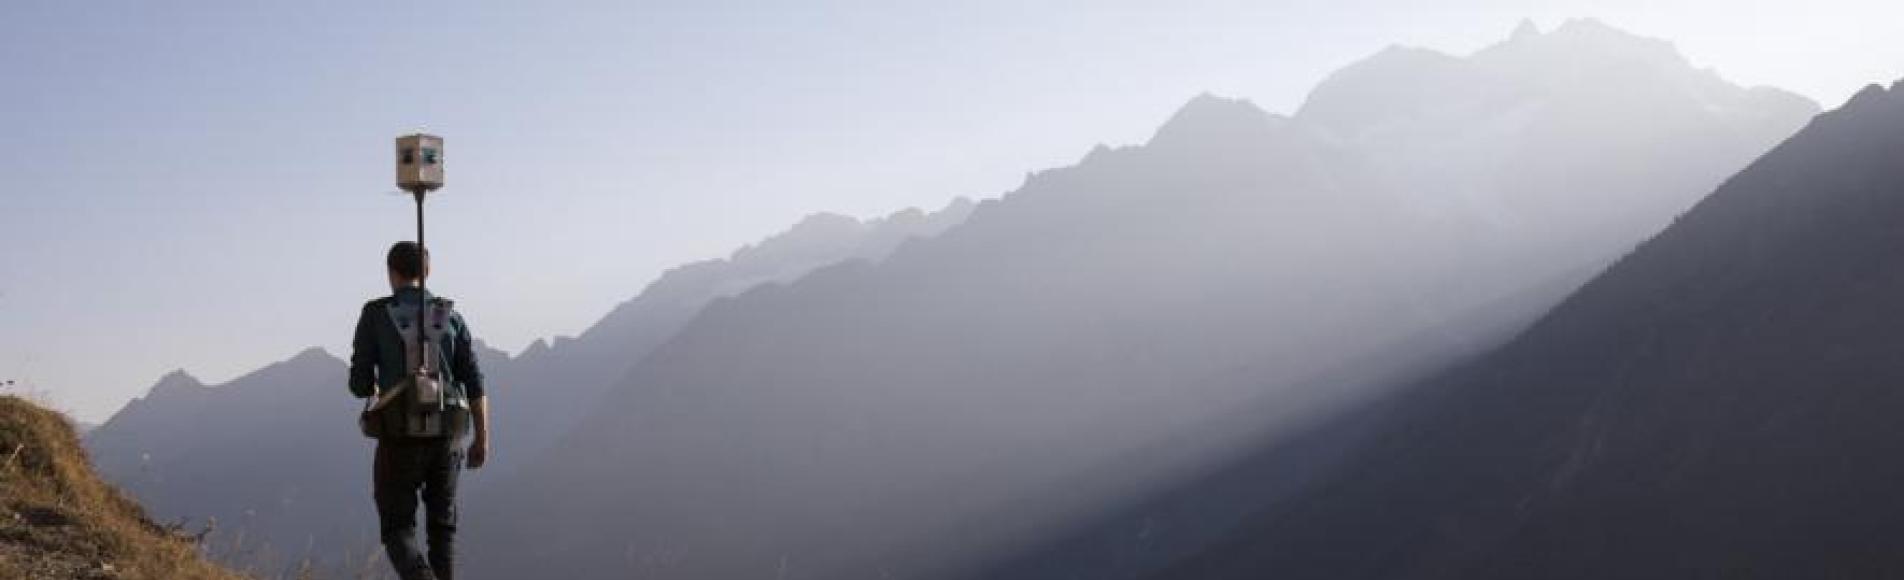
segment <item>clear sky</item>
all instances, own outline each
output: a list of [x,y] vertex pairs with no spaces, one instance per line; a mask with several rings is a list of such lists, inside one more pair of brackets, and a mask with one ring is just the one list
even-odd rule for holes
[[410,205],[391,185],[391,138],[421,129],[445,136],[449,186],[430,202],[436,288],[457,299],[480,337],[513,353],[539,337],[576,333],[673,264],[720,255],[818,210],[872,216],[911,206],[938,207],[954,196],[991,197],[1013,188],[1027,171],[1071,163],[1096,143],[1139,143],[1179,104],[1201,91],[1249,98],[1275,112],[1290,112],[1327,72],[1395,43],[1463,54],[1503,38],[1524,17],[1549,30],[1567,17],[1591,16],[1637,33],[1673,40],[1692,60],[1742,84],[1780,85],[1835,107],[1864,83],[1904,78],[1904,9],[1894,2],[1576,1],[895,2],[178,2],[11,0],[0,6],[0,378],[29,384],[83,419],[100,421],[169,370],[182,368],[209,382],[223,381],[316,344],[342,355],[360,303],[385,291],[380,257],[390,241],[411,236]]

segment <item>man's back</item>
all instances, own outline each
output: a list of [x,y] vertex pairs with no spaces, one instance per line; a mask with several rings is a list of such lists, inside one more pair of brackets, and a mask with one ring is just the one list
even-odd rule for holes
[[[404,333],[414,330],[400,327],[414,320],[425,291],[413,286],[396,289],[391,295],[367,301],[363,307],[357,323],[350,366],[350,390],[354,396],[369,397],[377,391],[393,388],[406,378],[409,371]],[[484,398],[483,379],[473,348],[473,339],[462,316],[453,310],[453,301],[431,295],[431,311],[447,311],[444,338],[436,347],[441,359],[434,361],[437,368],[447,370],[446,385],[463,400]]]
[[[457,515],[455,493],[462,467],[478,468],[486,461],[488,445],[487,399],[469,328],[449,300],[428,296],[421,283],[428,271],[427,253],[413,242],[398,242],[385,258],[393,295],[368,301],[361,310],[354,335],[348,388],[354,396],[369,399],[364,420],[366,434],[378,437],[373,474],[381,537],[391,561],[404,580],[451,580]],[[427,556],[415,546],[417,504],[425,507],[429,549]],[[463,422],[474,425],[474,437],[465,453],[461,445]]]

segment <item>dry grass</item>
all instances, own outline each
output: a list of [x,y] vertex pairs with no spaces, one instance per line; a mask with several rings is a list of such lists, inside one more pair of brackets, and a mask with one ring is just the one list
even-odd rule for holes
[[201,554],[195,540],[152,522],[138,504],[103,482],[95,474],[72,426],[63,416],[19,397],[0,395],[0,578],[45,579],[118,579],[237,580],[243,577],[208,562]]

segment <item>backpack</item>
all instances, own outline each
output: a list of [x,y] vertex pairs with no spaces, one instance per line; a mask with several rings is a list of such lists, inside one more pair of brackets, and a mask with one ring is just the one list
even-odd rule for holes
[[450,322],[454,315],[453,302],[430,298],[420,338],[415,322],[419,310],[413,305],[402,305],[393,299],[385,305],[386,312],[404,344],[406,376],[396,384],[368,400],[359,422],[365,436],[378,439],[460,439],[467,429],[469,417],[466,400],[448,388],[454,379],[445,366],[450,356],[442,350],[445,343],[454,345],[456,329]]

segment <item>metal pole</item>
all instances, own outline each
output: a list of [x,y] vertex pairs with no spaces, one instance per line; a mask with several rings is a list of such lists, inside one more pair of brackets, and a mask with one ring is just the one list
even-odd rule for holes
[[417,335],[417,344],[419,349],[420,373],[427,373],[433,368],[429,346],[426,342],[428,336],[424,329],[424,325],[428,324],[427,314],[428,299],[426,281],[428,272],[426,247],[424,241],[424,207],[425,190],[419,188],[413,192],[416,203],[417,243],[419,254],[419,264],[423,266],[419,271],[418,283],[419,297]]

